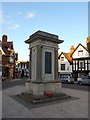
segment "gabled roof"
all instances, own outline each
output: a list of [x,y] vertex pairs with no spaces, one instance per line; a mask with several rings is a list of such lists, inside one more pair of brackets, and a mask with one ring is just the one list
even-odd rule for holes
[[10,56],[12,56],[14,52],[14,50],[10,50],[9,54],[10,52]]
[[[11,56],[14,52],[13,46],[13,42],[2,42],[2,48],[6,55]],[[8,48],[11,48],[11,50],[8,50]]]
[[60,59],[61,55],[63,54],[68,61],[71,62],[72,62],[71,52],[67,53],[63,52],[62,51],[58,58]]
[[0,51],[2,55],[5,55],[5,53],[0,45]]
[[59,51],[58,54],[58,59],[61,53]]
[[78,45],[72,53],[71,55],[72,57],[72,55],[77,49],[80,45],[88,52],[90,53],[90,51],[84,46],[80,43]]

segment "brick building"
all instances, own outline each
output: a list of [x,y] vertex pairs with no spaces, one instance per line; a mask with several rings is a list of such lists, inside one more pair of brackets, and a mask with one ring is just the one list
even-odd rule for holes
[[14,72],[15,74],[15,63],[17,59],[17,53],[15,53],[13,45],[13,41],[9,41],[8,43],[7,39],[8,39],[7,35],[3,35],[2,38],[1,45],[2,49],[5,54],[2,55],[2,75],[4,78],[5,79],[13,79],[15,76]]

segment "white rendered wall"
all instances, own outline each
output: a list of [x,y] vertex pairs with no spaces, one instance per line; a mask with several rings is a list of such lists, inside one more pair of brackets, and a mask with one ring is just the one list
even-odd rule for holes
[[[67,73],[65,72],[70,73],[72,72],[72,65],[70,65],[70,63],[63,54],[62,54],[59,60],[58,61],[58,72]],[[65,64],[65,70],[61,70],[61,64]],[[64,57],[64,61],[61,61],[61,57]]]
[[[80,45],[77,49],[73,54],[72,57],[74,58],[78,58],[89,57],[89,54],[87,50],[85,49]],[[78,56],[78,51],[81,51],[79,50],[83,50],[83,55],[82,56]]]

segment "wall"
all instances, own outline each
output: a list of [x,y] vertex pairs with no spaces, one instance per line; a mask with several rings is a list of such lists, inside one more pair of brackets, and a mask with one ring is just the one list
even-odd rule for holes
[[[59,60],[58,61],[58,72],[63,73],[67,73],[65,72],[69,73],[72,72],[72,65],[70,65],[70,63],[63,54],[62,54]],[[65,64],[65,70],[61,70],[61,64]],[[64,57],[64,61],[61,61],[61,57]]]
[[[88,57],[89,55],[89,53],[80,45],[77,49],[73,54],[72,57],[75,58],[79,58]],[[83,56],[78,56],[78,52],[79,50],[83,50]]]
[[[29,49],[32,50],[32,56],[31,54],[32,58],[31,62],[32,60],[31,65],[31,77],[32,81],[38,80],[39,79],[41,74],[41,76],[41,80],[45,81],[43,80],[54,80],[55,76],[55,59],[54,61],[55,57],[54,54],[55,56],[55,50],[58,50],[58,44],[57,43],[53,43],[49,41],[49,42],[42,40],[44,41],[40,40],[38,40],[29,44]],[[45,51],[52,52],[52,74],[45,74]],[[36,71],[39,69],[38,68],[37,66],[38,62],[37,64],[38,59],[41,60],[41,64],[39,66],[42,71],[40,72],[42,73],[40,74]],[[38,53],[37,55],[38,49],[39,46],[41,49],[41,55],[39,59],[38,57]],[[39,76],[36,74],[38,73],[39,74]],[[37,75],[38,76],[38,77],[38,79],[37,77],[36,79]]]

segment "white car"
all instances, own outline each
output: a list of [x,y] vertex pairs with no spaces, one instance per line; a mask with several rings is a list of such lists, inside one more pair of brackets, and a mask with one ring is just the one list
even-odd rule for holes
[[73,77],[69,77],[68,79],[68,83],[74,83],[74,78]]
[[67,77],[69,76],[62,78],[61,77],[61,82],[64,83],[74,83],[74,78],[72,77]]
[[82,78],[78,79],[78,83],[79,85],[84,84],[90,85],[90,76],[83,76]]

